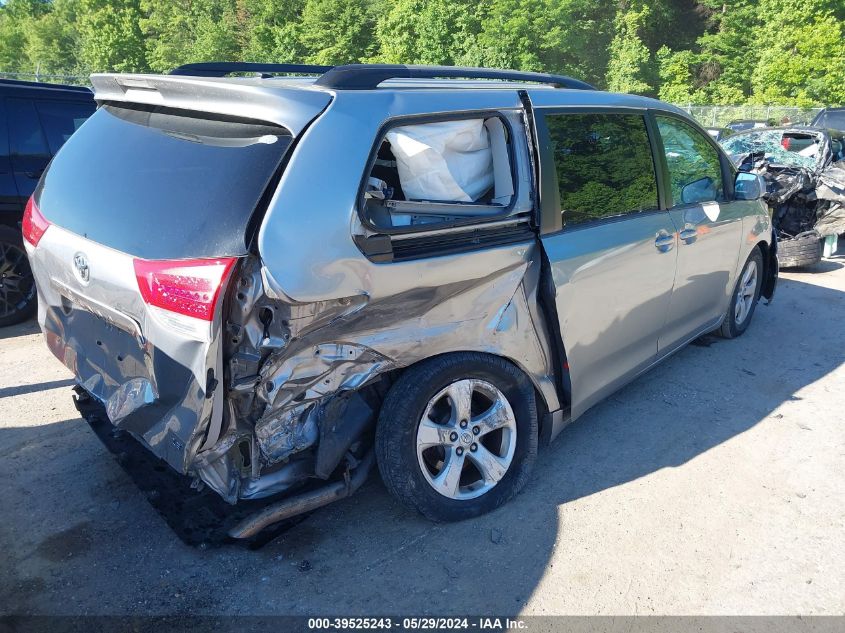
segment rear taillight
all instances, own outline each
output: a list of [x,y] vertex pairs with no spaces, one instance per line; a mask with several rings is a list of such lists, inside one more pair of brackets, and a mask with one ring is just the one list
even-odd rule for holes
[[44,218],[35,202],[33,197],[30,197],[26,205],[22,223],[22,230],[23,236],[34,248],[51,224]]
[[219,258],[213,259],[170,260],[151,260],[135,259],[133,263],[141,295],[147,304],[175,313],[208,321],[213,319],[214,311],[222,286],[237,258]]
[[791,139],[788,137],[783,137],[781,141],[781,144],[784,149],[789,150],[791,143]]

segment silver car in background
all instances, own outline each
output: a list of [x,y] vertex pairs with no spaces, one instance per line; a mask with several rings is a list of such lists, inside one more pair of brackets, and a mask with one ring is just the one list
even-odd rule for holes
[[[233,537],[250,537],[272,523],[346,496],[360,486],[375,462],[389,490],[407,505],[438,521],[460,520],[492,510],[513,497],[526,482],[538,449],[597,402],[692,340],[715,329],[730,339],[746,331],[760,295],[772,299],[777,278],[776,243],[756,175],[738,174],[716,143],[682,110],[648,98],[601,92],[568,77],[476,69],[364,65],[327,68],[280,65],[198,64],[165,76],[113,74],[92,76],[99,109],[56,155],[28,206],[24,232],[39,294],[39,320],[51,351],[77,376],[79,400],[93,406],[176,470],[234,504],[242,500],[273,500],[230,530]],[[267,77],[226,77],[233,72],[263,72]],[[271,77],[289,72],[312,73],[306,77]]]

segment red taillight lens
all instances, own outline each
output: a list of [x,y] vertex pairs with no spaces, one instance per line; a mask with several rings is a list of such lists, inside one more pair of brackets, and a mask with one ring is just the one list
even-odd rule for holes
[[781,141],[781,144],[784,149],[789,150],[791,142],[791,139],[788,137],[783,137]]
[[216,303],[224,281],[237,258],[219,258],[215,259],[170,260],[150,260],[134,259],[134,266],[137,280],[142,297],[147,304],[180,314],[208,321],[212,321]]
[[43,235],[51,224],[44,218],[35,202],[33,197],[30,197],[26,205],[22,223],[22,232],[25,239],[35,248]]

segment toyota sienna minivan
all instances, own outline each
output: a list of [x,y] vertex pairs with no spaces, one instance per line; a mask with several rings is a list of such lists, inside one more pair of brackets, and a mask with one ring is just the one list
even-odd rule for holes
[[696,338],[712,331],[732,339],[748,329],[760,296],[772,299],[777,278],[776,244],[757,175],[737,172],[717,144],[684,111],[653,99],[598,91],[575,79],[545,74],[467,68],[377,65],[325,67],[208,63],[181,67],[169,75],[101,74],[92,76],[98,110],[55,156],[28,204],[23,229],[39,297],[39,320],[50,350],[75,374],[79,398],[197,485],[209,487],[229,503],[268,498],[272,501],[229,531],[233,537],[248,538],[267,526],[353,493],[375,464],[391,494],[434,521],[451,521],[477,516],[504,504],[525,485],[539,448],[594,404]]

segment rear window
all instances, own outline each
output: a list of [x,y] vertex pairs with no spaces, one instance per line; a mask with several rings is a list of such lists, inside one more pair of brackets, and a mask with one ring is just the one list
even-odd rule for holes
[[48,221],[114,249],[148,259],[230,256],[245,254],[253,227],[250,221],[292,140],[289,132],[281,127],[248,120],[155,107],[131,107],[104,105],[65,143],[42,180],[38,205]]
[[839,130],[845,130],[845,110],[835,110],[831,111],[822,111],[813,123],[814,126],[831,128]]

